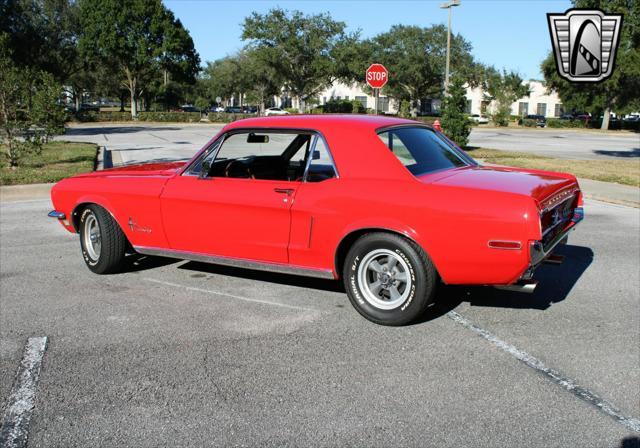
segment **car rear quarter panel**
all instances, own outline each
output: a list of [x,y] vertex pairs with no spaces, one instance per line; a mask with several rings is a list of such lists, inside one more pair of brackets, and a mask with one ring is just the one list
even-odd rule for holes
[[[73,227],[73,214],[80,205],[93,203],[101,206],[111,213],[118,223],[129,240],[134,245],[139,245],[155,247],[166,247],[167,243],[162,224],[159,199],[160,193],[169,176],[126,176],[114,175],[112,176],[80,177],[66,179],[56,184],[52,190],[52,201],[55,209],[64,212],[68,218],[69,225],[64,227],[71,232],[79,231]],[[129,226],[129,217],[135,225],[133,229]]]
[[[341,241],[351,233],[363,229],[382,229],[402,234],[418,243],[430,256],[443,280],[450,284],[507,284],[517,280],[528,266],[528,241],[536,237],[537,215],[533,200],[520,195],[482,191],[425,184],[416,180],[399,181],[345,178],[301,185],[292,208],[292,225],[290,243],[290,260],[292,264],[304,266],[332,267],[339,277],[335,261],[335,252]],[[520,250],[499,250],[488,247],[488,240],[520,241],[522,246]]]

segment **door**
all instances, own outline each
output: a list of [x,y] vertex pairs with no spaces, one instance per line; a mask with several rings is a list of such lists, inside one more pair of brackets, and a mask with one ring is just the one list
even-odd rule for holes
[[306,134],[236,131],[217,142],[189,169],[182,174],[168,181],[161,196],[162,215],[167,239],[171,249],[208,255],[229,257],[268,262],[288,263],[288,247],[291,221],[290,210],[304,170],[304,162],[311,135]]

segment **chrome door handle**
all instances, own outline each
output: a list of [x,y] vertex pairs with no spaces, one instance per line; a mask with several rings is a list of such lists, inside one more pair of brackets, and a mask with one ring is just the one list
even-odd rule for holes
[[283,188],[274,188],[275,193],[286,194],[289,196],[291,196],[292,195],[294,191],[293,189]]

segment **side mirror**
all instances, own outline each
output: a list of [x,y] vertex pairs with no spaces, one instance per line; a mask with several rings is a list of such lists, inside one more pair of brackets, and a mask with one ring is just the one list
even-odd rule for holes
[[207,178],[211,169],[212,164],[211,160],[206,160],[204,161],[203,161],[201,169],[198,177],[201,179]]
[[321,154],[319,150],[314,150],[312,156],[312,160],[319,160],[321,158]]

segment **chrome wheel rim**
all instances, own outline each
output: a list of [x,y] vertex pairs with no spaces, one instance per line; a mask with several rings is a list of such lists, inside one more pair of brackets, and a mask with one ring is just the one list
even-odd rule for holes
[[408,298],[412,288],[412,279],[408,263],[399,254],[387,249],[376,249],[364,257],[358,269],[358,280],[364,298],[373,306],[379,309],[388,310],[397,308]]
[[101,237],[99,224],[94,214],[89,214],[85,221],[83,235],[85,249],[88,255],[93,261],[97,261],[99,259],[101,251]]

